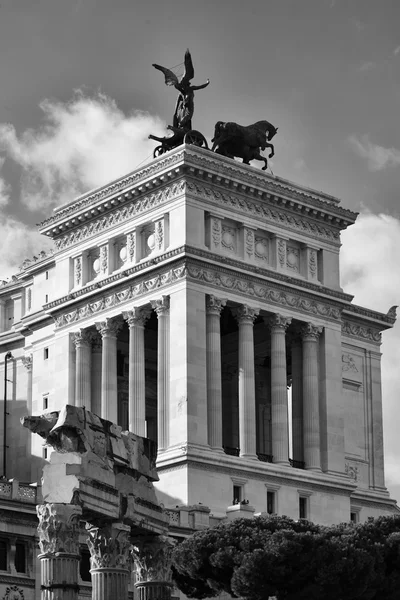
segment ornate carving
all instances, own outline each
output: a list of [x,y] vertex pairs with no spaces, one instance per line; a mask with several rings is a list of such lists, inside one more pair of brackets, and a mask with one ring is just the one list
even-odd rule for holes
[[74,259],[74,287],[80,286],[82,282],[82,258],[83,257],[79,256]]
[[65,553],[79,555],[79,519],[82,513],[81,507],[74,505],[50,503],[40,505],[36,505],[39,522],[38,528],[39,538],[39,545],[42,554],[46,554]]
[[236,252],[236,231],[234,228],[226,226],[222,226],[222,230],[221,243],[224,248],[233,252]]
[[130,527],[119,523],[108,524],[100,527],[87,522],[86,527],[88,534],[87,541],[91,556],[91,569],[110,568],[128,569],[130,561],[130,551],[131,547],[130,540]]
[[105,335],[117,336],[123,324],[121,320],[117,318],[106,318],[104,321],[95,323],[96,328],[104,338]]
[[268,241],[266,238],[260,237],[256,237],[255,240],[255,245],[254,249],[256,258],[264,261],[269,262],[269,255],[268,257],[269,251],[268,253],[269,247]]
[[22,362],[27,371],[32,371],[33,361],[33,356],[34,355],[30,354],[23,357],[22,358]]
[[211,217],[211,227],[212,245],[216,248],[220,248],[221,243],[222,239],[222,228],[221,219],[216,217]]
[[136,231],[133,231],[127,235],[127,252],[128,260],[130,263],[134,263],[136,258]]
[[212,295],[208,295],[206,299],[206,313],[209,314],[214,314],[219,316],[221,313],[222,308],[226,305],[226,300],[218,298]]
[[254,257],[255,249],[255,237],[254,230],[253,230],[249,228],[245,228],[245,253],[248,258],[251,259]]
[[233,314],[237,320],[239,324],[244,323],[249,323],[253,324],[255,319],[259,313],[259,308],[253,308],[247,305],[242,305],[239,307],[232,310]]
[[74,345],[75,343],[75,347],[81,346],[83,345],[90,346],[92,342],[93,336],[92,332],[86,329],[81,329],[77,332],[72,333],[72,338]]
[[165,295],[163,295],[161,299],[152,300],[151,303],[152,308],[156,311],[158,318],[162,315],[168,314],[170,305],[170,300],[169,296]]
[[99,256],[100,262],[100,272],[103,276],[107,275],[108,267],[108,246],[103,244],[100,248],[100,252]]
[[310,249],[309,252],[309,272],[311,279],[316,279],[317,277],[317,251],[314,249]]
[[300,327],[300,334],[303,340],[311,340],[316,341],[323,330],[323,327],[319,326],[317,326],[309,322],[305,324]]
[[299,272],[300,270],[300,251],[298,248],[291,246],[287,246],[286,260],[286,264],[287,268],[295,272]]
[[277,242],[277,250],[278,262],[280,267],[283,268],[285,267],[286,259],[286,241],[282,239],[278,239]]
[[397,316],[397,310],[398,306],[397,305],[393,305],[389,310],[386,315],[386,317],[394,321],[396,320]]
[[162,251],[163,247],[164,235],[164,219],[157,221],[155,225],[155,246],[157,251]]
[[155,541],[147,540],[143,542],[134,543],[132,550],[132,554],[135,564],[138,582],[148,581],[155,582],[163,582],[172,583],[171,562],[171,557],[173,548],[176,542],[171,538],[164,536],[158,536]]
[[147,307],[134,307],[128,311],[123,311],[122,314],[123,317],[127,322],[130,328],[138,325],[143,327],[151,314],[151,309]]
[[358,372],[358,370],[353,357],[349,354],[342,354],[342,371],[347,372]]
[[355,481],[357,481],[358,477],[358,466],[350,465],[349,463],[345,463],[345,472],[348,476],[349,477]]
[[6,587],[5,595],[3,596],[3,600],[24,600],[24,591],[17,586],[15,585],[14,585]]
[[277,329],[286,331],[290,324],[293,318],[285,317],[277,313],[276,313],[271,316],[266,318],[265,321],[267,325],[272,329],[270,330]]
[[377,329],[373,329],[369,327],[358,325],[345,321],[342,324],[342,334],[351,336],[365,340],[377,343],[381,343],[381,333]]

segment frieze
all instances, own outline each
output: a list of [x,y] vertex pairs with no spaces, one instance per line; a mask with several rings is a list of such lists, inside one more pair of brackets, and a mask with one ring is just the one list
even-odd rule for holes
[[347,321],[343,321],[342,326],[342,335],[346,335],[350,336],[364,340],[380,344],[382,340],[382,335],[377,329],[373,329],[370,327],[355,324]]

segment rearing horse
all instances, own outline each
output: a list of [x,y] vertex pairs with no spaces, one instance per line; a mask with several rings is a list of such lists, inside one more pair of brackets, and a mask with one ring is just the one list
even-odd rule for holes
[[267,159],[260,154],[260,150],[270,149],[269,159],[274,155],[274,146],[269,142],[279,130],[267,121],[263,120],[248,126],[242,126],[233,122],[216,122],[212,150],[224,156],[231,158],[238,157],[242,158],[244,164],[249,164],[251,160],[260,160],[265,163],[262,169],[266,171],[268,164]]

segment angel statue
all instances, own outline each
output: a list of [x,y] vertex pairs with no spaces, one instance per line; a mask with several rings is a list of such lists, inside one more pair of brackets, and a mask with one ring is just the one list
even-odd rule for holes
[[169,69],[153,63],[154,67],[164,73],[166,85],[173,86],[177,89],[179,93],[176,104],[173,120],[173,125],[169,128],[176,133],[175,129],[188,131],[192,129],[192,119],[194,111],[194,92],[198,90],[203,89],[209,85],[209,79],[205,84],[197,86],[189,84],[194,76],[194,69],[190,52],[187,49],[184,59],[185,71],[183,76],[179,80],[175,73]]

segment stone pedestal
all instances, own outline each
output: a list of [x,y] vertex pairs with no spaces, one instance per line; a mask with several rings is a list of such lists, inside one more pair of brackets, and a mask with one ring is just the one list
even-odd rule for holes
[[41,567],[41,600],[77,600],[79,591],[78,578],[80,556],[79,547],[79,521],[82,511],[80,507],[75,505],[49,503],[37,506],[39,542],[41,552],[39,556]]
[[101,417],[115,423],[118,423],[117,398],[117,336],[122,324],[120,321],[114,318],[108,318],[104,321],[96,324],[97,330],[101,333],[102,339],[102,373],[101,396]]
[[86,526],[89,536],[87,541],[91,556],[92,600],[128,600],[128,586],[130,578],[129,560],[130,544],[130,527],[119,523],[113,523],[100,527],[88,523]]
[[257,458],[256,451],[256,423],[255,400],[255,380],[254,357],[254,346],[253,323],[260,310],[244,305],[235,310],[235,315],[239,325],[239,436],[240,456],[251,458]]
[[318,337],[322,331],[322,327],[318,327],[308,323],[301,328],[301,333],[303,344],[303,393],[304,455],[305,469],[321,471],[320,433],[320,417],[319,404],[318,381]]
[[169,379],[170,375],[169,370],[169,354],[170,350],[169,343],[169,296],[164,296],[159,300],[151,301],[151,305],[157,314],[158,320],[158,342],[157,389],[158,419],[158,449],[163,450],[169,447]]
[[222,452],[222,386],[221,353],[220,315],[222,308],[227,302],[210,295],[206,301],[206,345],[207,393],[207,419],[208,443],[212,449]]
[[73,334],[73,339],[76,349],[75,392],[75,402],[76,406],[84,406],[89,410],[91,410],[91,341],[91,334],[85,330],[81,330]]
[[287,328],[292,320],[276,313],[273,317],[269,318],[268,322],[271,332],[271,409],[272,431],[272,448],[273,462],[275,463],[288,465],[289,442],[288,429],[288,413],[287,380],[286,355],[285,334]]

